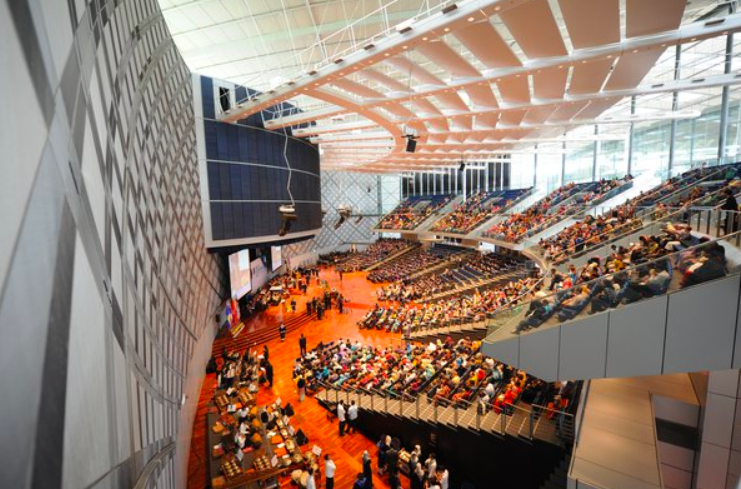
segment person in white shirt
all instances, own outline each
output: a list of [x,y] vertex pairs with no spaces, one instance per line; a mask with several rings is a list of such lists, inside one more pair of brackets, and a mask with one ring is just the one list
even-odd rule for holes
[[327,453],[325,456],[325,463],[326,489],[334,489],[334,476],[336,469],[336,465]]
[[442,474],[440,478],[440,485],[441,489],[448,489],[449,485],[449,473],[447,469],[443,468],[442,469]]
[[347,412],[348,422],[347,434],[351,433],[349,432],[355,433],[357,430],[357,424],[356,424],[358,416],[358,408],[354,400],[352,400]]
[[313,468],[309,468],[308,471],[308,476],[306,484],[306,489],[316,489],[316,484],[314,478],[314,473]]
[[337,415],[339,422],[339,435],[340,437],[344,436],[345,432],[346,420],[346,411],[344,405],[342,401],[340,401],[337,406]]

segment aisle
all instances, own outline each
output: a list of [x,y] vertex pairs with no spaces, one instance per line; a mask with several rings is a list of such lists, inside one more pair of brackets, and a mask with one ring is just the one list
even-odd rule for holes
[[[272,389],[262,388],[258,395],[258,403],[269,403],[280,397],[283,404],[290,402],[295,407],[294,426],[304,430],[311,443],[317,443],[332,457],[337,466],[335,484],[337,488],[351,488],[357,474],[362,469],[360,460],[363,451],[368,450],[375,460],[375,441],[358,434],[339,436],[337,419],[328,420],[326,411],[313,398],[307,397],[303,403],[299,402],[296,388],[291,376],[295,360],[299,355],[298,340],[302,331],[307,338],[307,346],[309,350],[321,341],[329,341],[341,338],[359,339],[362,343],[382,346],[398,342],[400,336],[377,331],[359,330],[356,323],[374,304],[374,292],[379,286],[365,280],[365,272],[358,272],[344,275],[342,282],[333,270],[326,269],[321,272],[320,277],[342,292],[349,300],[349,313],[341,314],[335,309],[328,313],[321,322],[313,320],[289,333],[284,343],[277,339],[268,342],[270,360],[274,367],[274,385]],[[189,460],[189,489],[203,489],[207,485],[205,421],[206,406],[212,394],[216,382],[212,375],[204,380],[194,425]],[[248,328],[277,328],[281,320],[286,320],[295,314],[281,312],[281,307],[272,307],[247,324]],[[305,302],[320,293],[320,289],[313,280],[307,296],[296,296],[298,315],[305,315]],[[389,488],[385,479],[381,479],[374,475],[374,488]],[[287,480],[282,487],[290,487]],[[318,487],[324,487],[323,481]]]

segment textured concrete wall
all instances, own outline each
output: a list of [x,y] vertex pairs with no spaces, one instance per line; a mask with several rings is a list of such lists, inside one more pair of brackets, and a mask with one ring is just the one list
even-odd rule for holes
[[[205,348],[213,334],[213,314],[225,289],[219,263],[203,247],[190,76],[172,41],[155,0],[69,0],[65,1],[21,0],[0,3],[0,184],[0,412],[0,487],[130,487],[159,452],[151,486],[174,487],[184,465],[176,467],[175,454],[187,453],[186,442],[170,451],[192,410],[181,407],[186,379],[201,370]],[[187,382],[196,391],[198,380]]]

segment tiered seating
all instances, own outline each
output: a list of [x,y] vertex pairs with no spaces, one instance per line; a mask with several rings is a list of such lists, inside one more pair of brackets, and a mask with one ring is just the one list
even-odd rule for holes
[[[649,192],[643,193],[610,211],[607,215],[597,217],[587,216],[582,220],[566,228],[553,237],[540,241],[539,247],[545,258],[558,264],[571,257],[578,256],[584,251],[610,242],[619,237],[638,230],[653,219],[662,218],[677,210],[691,206],[715,207],[721,205],[725,199],[725,189],[731,187],[736,194],[741,186],[741,180],[723,181],[730,168],[735,171],[739,165],[731,165],[726,167],[692,170],[665,182]],[[645,222],[637,216],[642,208],[647,218]],[[681,214],[672,218],[684,218]]]
[[396,282],[378,290],[377,295],[379,300],[396,300],[404,302],[432,296],[457,289],[482,284],[486,281],[499,277],[505,276],[519,267],[523,264],[522,260],[510,256],[493,253],[484,254],[475,252],[469,252],[461,255],[457,255],[455,260],[447,266],[444,271],[420,276],[410,279],[403,278],[408,275],[401,274]]
[[511,281],[496,286],[482,292],[478,290],[447,298],[429,301],[417,304],[382,306],[378,304],[357,323],[361,329],[384,329],[390,332],[401,331],[406,337],[419,330],[439,327],[461,322],[471,322],[482,321],[486,315],[494,312],[503,306],[515,303],[529,291],[539,280],[538,275]]
[[392,211],[381,219],[376,228],[388,230],[413,230],[419,226],[425,219],[445,206],[454,196],[450,194],[444,194],[442,195],[416,196],[407,198],[403,201]]
[[411,275],[427,268],[432,267],[450,258],[461,251],[445,247],[435,247],[424,249],[418,249],[404,255],[398,259],[385,264],[369,273],[367,277],[372,283],[389,282],[400,280]]
[[389,239],[379,239],[365,250],[357,253],[351,254],[339,262],[336,267],[338,271],[347,272],[351,272],[365,269],[372,265],[404,250],[418,246],[419,244],[407,240]]
[[570,273],[565,275],[557,272],[551,279],[550,294],[543,289],[534,291],[525,316],[520,319],[514,332],[519,332],[538,327],[547,322],[561,322],[573,319],[591,306],[589,313],[600,312],[617,306],[622,303],[630,303],[666,293],[669,289],[677,289],[722,277],[727,274],[725,250],[719,243],[692,235],[690,226],[667,224],[662,235],[641,236],[638,242],[627,248],[620,247],[602,263],[599,258],[593,258],[579,271],[572,265]]
[[436,232],[459,234],[467,234],[479,225],[494,216],[508,210],[525,195],[530,192],[531,188],[526,189],[504,190],[485,192],[478,192],[467,198],[466,202],[456,208],[434,224],[430,230]]
[[529,236],[535,235],[565,218],[581,213],[588,207],[599,203],[612,196],[626,186],[631,178],[627,176],[625,179],[605,180],[583,184],[569,184],[556,190],[523,212],[513,214],[508,218],[485,231],[484,236],[515,243],[520,242]]
[[331,405],[336,398],[354,400],[362,409],[413,418],[419,421],[436,422],[503,434],[521,435],[525,420],[531,421],[529,435],[559,444],[559,436],[564,436],[556,426],[556,416],[560,409],[573,408],[578,397],[578,386],[573,383],[546,383],[485,356],[480,353],[480,343],[463,338],[457,341],[448,338],[425,345],[409,345],[406,349],[376,348],[346,341],[321,345],[298,360],[297,373],[307,378],[309,386],[318,386],[317,399]]

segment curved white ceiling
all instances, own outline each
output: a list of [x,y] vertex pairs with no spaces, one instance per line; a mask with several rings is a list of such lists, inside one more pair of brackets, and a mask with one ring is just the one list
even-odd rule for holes
[[[411,17],[424,2],[394,1],[388,9],[373,11],[366,2],[345,0],[333,2],[284,2],[281,12],[287,26],[291,16],[304,14],[315,31],[312,46],[295,48],[287,59],[278,53],[282,45],[277,38],[272,54],[267,44],[278,34],[264,31],[263,49],[283,78],[265,86],[264,70],[252,59],[253,74],[226,76],[208,70],[216,66],[240,70],[243,60],[222,61],[233,55],[220,51],[207,57],[204,47],[192,47],[212,65],[190,65],[198,71],[267,91],[253,100],[243,102],[224,117],[229,122],[286,100],[297,101],[307,112],[267,121],[266,127],[278,128],[315,120],[313,127],[295,130],[295,135],[306,136],[323,147],[322,165],[326,168],[361,169],[365,171],[391,172],[448,166],[462,157],[482,159],[557,138],[577,125],[593,123],[607,110],[627,96],[738,82],[732,75],[720,75],[698,80],[671,80],[656,84],[641,83],[663,53],[671,46],[708,39],[741,29],[741,18],[729,16],[721,23],[688,22],[714,6],[715,2],[691,2],[692,14],[688,13],[686,0],[472,0],[456,2],[432,2],[438,7],[428,14],[420,14],[406,30],[393,29],[382,38],[360,39],[361,27],[375,21],[357,17],[352,29],[327,34],[327,41],[347,51],[330,56],[331,48],[318,42],[326,25],[316,18],[319,13],[366,10],[371,19],[392,15]],[[228,0],[195,0],[163,9],[169,21],[174,11],[218,3],[225,6]],[[327,54],[315,63],[295,63],[297,53],[310,53],[316,48]],[[414,130],[419,137],[416,153],[405,153],[404,130]],[[194,32],[181,25],[186,31],[174,31],[175,40]],[[304,39],[294,28],[292,37],[282,43]],[[179,44],[187,62],[191,50]],[[249,77],[262,80],[261,85],[248,82]],[[254,8],[262,2],[243,1]],[[351,43],[339,40],[355,36]],[[253,10],[251,22],[258,26]],[[202,26],[201,32],[215,27]]]

